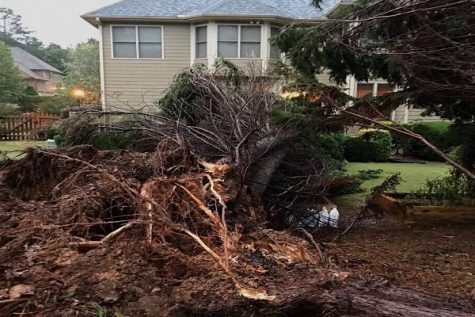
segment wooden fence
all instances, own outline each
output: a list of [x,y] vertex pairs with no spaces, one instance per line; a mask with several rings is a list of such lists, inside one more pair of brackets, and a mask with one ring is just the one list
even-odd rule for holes
[[40,138],[40,134],[48,129],[52,124],[60,119],[60,117],[56,115],[38,112],[34,113],[25,113],[20,115],[4,117],[0,117],[0,140],[5,141],[33,140],[37,140]]

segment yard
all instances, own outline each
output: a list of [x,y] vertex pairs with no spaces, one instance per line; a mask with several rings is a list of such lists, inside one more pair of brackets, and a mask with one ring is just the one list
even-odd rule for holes
[[16,158],[20,155],[21,155],[24,150],[31,147],[39,147],[44,145],[44,141],[0,141],[0,153],[2,152],[6,153],[9,158]]
[[429,162],[425,164],[407,163],[349,163],[346,168],[348,175],[358,175],[358,171],[383,169],[383,171],[378,178],[364,181],[362,187],[364,191],[360,193],[342,196],[335,199],[335,203],[339,206],[342,211],[355,209],[355,207],[361,206],[365,199],[366,195],[370,192],[372,188],[380,184],[384,179],[393,174],[397,173],[401,174],[402,181],[397,190],[400,192],[409,192],[416,191],[424,187],[428,179],[434,179],[448,174],[450,170],[450,166],[444,163]]

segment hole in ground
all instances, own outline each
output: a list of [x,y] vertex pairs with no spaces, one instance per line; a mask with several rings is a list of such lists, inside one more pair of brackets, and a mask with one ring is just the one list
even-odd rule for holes
[[127,199],[121,198],[117,198],[109,200],[103,202],[103,210],[100,214],[100,223],[95,224],[89,227],[88,234],[90,239],[94,241],[101,240],[103,237],[125,225],[129,221],[136,218],[135,211],[131,203]]

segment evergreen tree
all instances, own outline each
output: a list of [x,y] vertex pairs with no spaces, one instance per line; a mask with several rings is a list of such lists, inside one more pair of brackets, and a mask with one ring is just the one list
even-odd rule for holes
[[18,70],[14,63],[10,50],[4,43],[0,42],[0,103],[14,103],[20,98],[23,93],[25,86],[23,83]]
[[[383,78],[393,85],[398,87],[398,91],[387,95],[383,98],[364,98],[360,100],[353,100],[353,111],[358,111],[358,106],[365,110],[369,104],[379,110],[394,109],[403,104],[424,109],[426,114],[434,114],[456,122],[456,129],[463,131],[460,143],[463,147],[461,160],[468,169],[475,170],[475,148],[472,143],[475,136],[475,37],[473,30],[473,1],[433,0],[396,1],[358,0],[350,4],[346,4],[330,14],[327,20],[312,27],[303,27],[299,25],[290,25],[274,40],[291,62],[294,67],[306,80],[315,82],[316,75],[328,72],[332,80],[338,84],[343,84],[351,74],[359,81],[367,81],[373,78]],[[314,84],[321,89],[331,89],[321,84]],[[323,0],[314,0],[318,6]]]

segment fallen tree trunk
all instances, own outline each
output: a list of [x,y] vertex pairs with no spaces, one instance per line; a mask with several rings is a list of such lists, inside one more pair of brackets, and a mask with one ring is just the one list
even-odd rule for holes
[[391,286],[376,287],[372,286],[360,286],[329,294],[321,304],[329,309],[351,316],[363,316],[374,317],[378,316],[431,317],[471,317],[475,316],[473,308],[469,302],[458,300],[458,301],[432,296],[413,290]]

